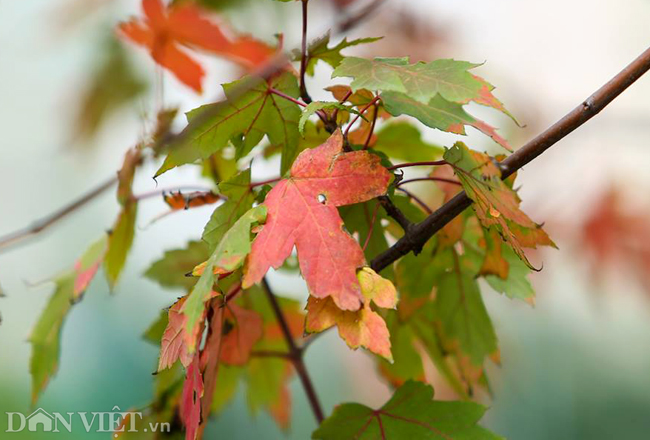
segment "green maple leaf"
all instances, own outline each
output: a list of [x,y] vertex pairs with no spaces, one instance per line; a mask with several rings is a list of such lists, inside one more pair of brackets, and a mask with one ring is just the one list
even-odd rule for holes
[[254,195],[250,187],[251,179],[251,170],[249,168],[232,177],[226,181],[219,183],[219,190],[227,199],[225,202],[216,208],[207,224],[205,225],[202,238],[208,245],[211,253],[221,241],[226,232],[230,229],[235,222],[251,208],[254,200]]
[[251,209],[237,220],[225,234],[209,258],[198,281],[188,297],[182,309],[186,317],[186,342],[191,351],[195,350],[197,344],[194,338],[200,320],[204,313],[206,301],[210,300],[215,277],[214,270],[225,273],[234,271],[243,265],[245,257],[251,252],[251,225],[263,223],[266,217],[266,206],[258,206]]
[[108,249],[104,261],[104,270],[111,289],[114,287],[125,263],[135,235],[135,225],[137,213],[137,202],[130,202],[125,205],[120,213],[116,222],[109,236],[108,243]]
[[39,395],[45,388],[50,379],[58,369],[61,330],[65,319],[72,306],[82,298],[83,294],[94,277],[106,253],[107,238],[104,234],[100,239],[93,243],[88,248],[76,262],[73,269],[65,272],[54,279],[55,290],[29,337],[29,341],[32,345],[32,355],[30,361],[30,370],[32,377],[32,401],[36,401]]
[[[319,60],[328,64],[333,68],[337,68],[345,58],[340,52],[349,47],[371,43],[379,40],[383,37],[369,38],[363,38],[349,41],[345,38],[335,46],[329,46],[330,40],[330,34],[329,32],[321,37],[312,41],[308,47],[307,54],[306,73],[311,76],[314,76],[315,67]],[[301,61],[301,55],[300,51],[294,51],[294,61]]]
[[410,123],[402,121],[398,121],[383,125],[377,133],[377,140],[372,149],[378,150],[386,154],[392,158],[410,162],[435,160],[443,155],[444,149],[437,145],[431,144],[423,140],[420,131]]
[[457,347],[463,354],[467,355],[474,365],[482,365],[485,357],[497,352],[497,338],[491,321],[482,299],[478,284],[475,279],[475,273],[468,269],[464,256],[459,256],[453,248],[446,251],[452,254],[454,261],[451,271],[443,273],[437,281],[437,290],[434,302],[434,319],[440,327],[446,349],[450,351]]
[[353,57],[348,57],[343,60],[333,73],[331,77],[350,77],[354,78],[351,84],[353,90],[364,89],[398,92],[406,94],[415,100],[425,104],[438,94],[450,102],[465,103],[478,97],[484,84],[468,71],[480,65],[463,61],[458,61],[451,59],[441,59],[426,63],[421,61],[410,65],[408,58],[377,58],[373,60]]
[[189,272],[197,265],[206,260],[209,256],[207,247],[204,243],[196,241],[190,241],[185,248],[166,251],[161,259],[154,262],[143,275],[149,279],[156,282],[161,286],[167,288],[181,288],[188,290],[194,285],[195,281],[191,278],[184,275]]
[[305,125],[308,119],[317,112],[324,109],[338,109],[352,113],[359,114],[361,113],[350,106],[347,106],[339,102],[318,101],[314,101],[307,105],[307,106],[303,111],[299,121],[299,131],[304,137]]
[[408,381],[396,390],[392,397],[384,406],[376,410],[360,404],[348,403],[336,407],[333,414],[312,434],[312,438],[321,440],[376,439],[396,440],[407,439],[459,439],[475,440],[480,439],[499,439],[500,437],[481,427],[477,424],[487,409],[477,403],[467,402],[433,401],[433,388],[420,382]]
[[221,102],[205,105],[191,111],[187,114],[188,124],[179,137],[179,141],[171,144],[167,158],[156,174],[156,177],[174,167],[207,158],[219,150],[227,146],[232,139],[238,136],[242,139],[236,142],[236,158],[241,158],[248,154],[266,135],[272,146],[282,149],[282,173],[289,169],[297,154],[299,137],[297,127],[301,112],[298,105],[270,92],[269,86],[295,98],[299,96],[297,80],[291,73],[285,73],[271,80],[269,84],[261,81],[245,93],[233,97],[233,91],[238,89],[250,79],[246,78],[223,85],[227,100]]
[[505,148],[511,150],[507,141],[497,133],[495,128],[475,118],[466,112],[461,104],[447,100],[440,94],[434,96],[428,102],[424,103],[406,94],[397,92],[385,92],[380,95],[385,108],[392,116],[398,116],[404,114],[414,117],[429,127],[457,134],[466,135],[465,126],[470,126],[475,128],[492,138],[496,142]]
[[60,335],[64,320],[72,306],[75,274],[71,271],[60,276],[54,280],[56,288],[31,334],[29,340],[32,345],[32,355],[30,361],[30,372],[32,376],[32,401],[36,402],[38,396],[45,388],[50,379],[58,369],[60,346]]

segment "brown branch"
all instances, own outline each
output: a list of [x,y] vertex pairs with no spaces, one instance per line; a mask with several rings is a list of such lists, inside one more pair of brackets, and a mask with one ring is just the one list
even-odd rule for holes
[[262,286],[271,305],[286,341],[289,349],[288,357],[296,370],[305,391],[315,417],[320,425],[324,419],[324,414],[318,397],[303,360],[303,350],[296,345],[285,317],[274,294],[273,293],[265,276],[262,280]]
[[[618,74],[565,116],[542,133],[519,149],[500,164],[503,179],[507,178],[522,167],[536,158],[552,146],[596,115],[639,78],[650,69],[650,47]],[[415,225],[391,247],[372,260],[371,267],[376,271],[380,271],[411,251],[417,252],[432,236],[472,204],[465,192],[461,192],[421,222]]]
[[309,0],[302,0],[302,32],[301,53],[300,78],[300,90],[301,98],[308,104],[312,102],[312,100],[306,88],[305,79],[307,64],[307,34],[308,12],[308,4]]
[[0,251],[4,248],[18,244],[28,238],[38,234],[74,212],[88,203],[112,187],[118,181],[117,174],[89,191],[77,199],[65,206],[59,209],[53,213],[34,222],[29,226],[0,237]]
[[406,233],[414,225],[392,201],[388,196],[378,196],[377,199],[384,209],[388,216],[394,219],[402,228]]

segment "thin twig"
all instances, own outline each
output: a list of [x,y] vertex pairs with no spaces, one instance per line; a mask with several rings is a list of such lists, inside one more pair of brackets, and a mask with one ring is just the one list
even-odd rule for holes
[[399,191],[400,191],[407,195],[408,197],[412,199],[418,204],[430,215],[433,213],[432,209],[421,199],[411,192],[405,189],[399,187],[395,189]]
[[375,104],[373,117],[371,125],[370,130],[367,137],[363,147],[363,150],[367,150],[368,148],[373,135],[377,119],[378,113],[378,106],[379,105]]
[[449,163],[443,159],[438,161],[431,161],[415,162],[411,162],[399,164],[394,165],[386,169],[393,171],[392,170],[409,167],[422,166],[439,166],[446,165]]
[[300,79],[300,90],[301,98],[308,104],[312,102],[312,99],[307,91],[305,82],[305,78],[307,63],[307,34],[308,12],[308,4],[309,0],[302,0],[302,31],[301,54]]
[[41,232],[48,228],[85,205],[112,187],[118,180],[117,175],[113,176],[72,202],[51,214],[36,221],[27,227],[13,232],[0,237],[0,251],[4,248],[18,244],[24,240]]
[[376,96],[374,99],[365,106],[362,109],[348,125],[346,128],[344,136],[347,138],[347,136],[351,128],[356,122],[370,107],[374,105],[381,99],[380,96]]
[[376,0],[371,2],[353,15],[350,16],[339,25],[339,32],[345,33],[349,31],[356,26],[367,19],[371,14],[376,13],[386,0]]
[[[351,89],[346,93],[346,95],[338,102],[341,104],[345,103],[353,93]],[[333,112],[332,113],[332,121],[333,123],[339,125],[337,124],[337,120],[339,109],[340,108],[335,108]]]
[[307,107],[307,104],[296,99],[282,92],[281,91],[271,87],[269,87],[268,92],[276,95],[296,104],[302,107]]
[[425,177],[409,179],[403,180],[397,183],[395,187],[398,187],[405,184],[410,183],[421,181],[426,181],[441,182],[453,184],[458,185],[462,184],[457,180],[441,177],[431,177]]
[[296,344],[294,340],[285,317],[274,294],[273,293],[265,276],[262,280],[262,286],[271,305],[286,341],[289,349],[289,358],[297,372],[306,394],[315,417],[320,425],[324,419],[324,414],[318,397],[303,360],[302,351]]
[[260,186],[277,182],[281,180],[282,178],[283,177],[278,177],[276,178],[270,179],[262,181],[257,182],[253,182],[250,184],[250,188],[254,188]]
[[[368,245],[373,232],[378,212],[378,209],[381,203],[377,203],[374,208],[372,218],[370,222],[368,233],[364,244],[362,248],[362,249],[365,253],[365,251]],[[363,208],[366,208],[365,204]]]
[[[503,179],[508,177],[543,153],[552,146],[575,130],[597,114],[639,78],[650,69],[650,47],[636,59],[588,98],[557,122],[500,163]],[[417,251],[437,232],[472,204],[465,192],[461,192],[450,200],[420,223],[416,224],[401,238],[392,246],[372,260],[371,267],[376,271],[380,271],[401,257],[412,251]]]
[[391,199],[387,196],[378,196],[377,199],[384,209],[386,211],[387,215],[394,219],[402,228],[405,232],[409,230],[413,225],[413,224],[397,206],[395,206]]

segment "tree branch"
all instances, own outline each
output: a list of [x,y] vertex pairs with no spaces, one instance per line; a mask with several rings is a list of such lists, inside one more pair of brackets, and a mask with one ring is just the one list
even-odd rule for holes
[[[502,178],[505,179],[537,157],[597,114],[639,78],[650,69],[650,47],[618,74],[560,120],[501,162]],[[472,204],[465,192],[461,192],[421,222],[415,225],[401,238],[392,246],[372,260],[371,267],[378,272],[409,252],[418,250],[437,232]]]
[[303,360],[303,350],[296,345],[287,322],[276,298],[271,289],[265,276],[262,280],[262,287],[272,307],[288,346],[289,350],[288,357],[296,370],[307,395],[310,404],[315,417],[320,425],[324,419],[324,414],[318,397]]
[[406,232],[414,225],[392,201],[388,196],[378,196],[377,199],[384,209],[387,215],[394,219],[402,228]]
[[308,11],[308,4],[309,0],[301,0],[302,4],[302,37],[301,50],[300,81],[300,90],[301,98],[308,104],[312,102],[312,100],[306,88],[305,78],[307,63],[307,33]]
[[118,180],[117,174],[109,179],[108,179],[96,187],[72,202],[49,215],[34,222],[27,227],[0,237],[0,250],[10,246],[15,245],[32,236],[36,235],[71,214],[91,201],[112,187]]

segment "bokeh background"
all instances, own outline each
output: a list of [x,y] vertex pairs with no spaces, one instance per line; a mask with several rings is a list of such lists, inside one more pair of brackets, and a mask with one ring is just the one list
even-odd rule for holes
[[[524,210],[548,228],[560,249],[533,255],[544,271],[534,276],[537,297],[535,307],[510,300],[484,288],[484,297],[499,337],[502,364],[489,369],[494,392],[483,425],[511,439],[584,439],[647,438],[650,427],[650,260],[650,235],[641,228],[625,238],[620,225],[630,218],[650,224],[650,77],[642,78],[602,113],[519,173]],[[204,58],[209,74],[203,96],[197,96],[168,74],[160,76],[145,52],[127,44],[115,45],[112,30],[115,23],[141,11],[137,0],[33,0],[28,2],[0,1],[0,235],[11,232],[52,211],[109,177],[119,168],[124,152],[152,127],[154,110],[162,103],[188,110],[220,94],[220,84],[235,79],[238,71],[226,62]],[[389,0],[364,24],[350,31],[346,36],[387,36],[383,41],[356,51],[367,56],[411,56],[413,60],[448,57],[486,63],[476,71],[498,87],[496,94],[526,126],[521,128],[494,112],[476,107],[480,116],[501,128],[516,148],[571,110],[650,45],[650,0],[491,0]],[[163,290],[141,275],[163,252],[198,237],[212,210],[209,206],[172,215],[150,226],[149,221],[165,210],[161,199],[141,203],[135,243],[118,286],[111,294],[102,276],[96,278],[81,303],[74,307],[63,328],[60,370],[38,403],[49,412],[108,411],[115,406],[125,409],[148,403],[158,350],[140,337],[149,324],[182,292]],[[118,209],[111,191],[25,245],[0,252],[0,285],[6,295],[0,301],[0,438],[39,439],[35,434],[6,434],[5,411],[30,412],[29,346],[27,339],[53,288],[43,281],[71,265],[86,247],[111,225]],[[331,331],[312,345],[306,359],[327,412],[344,400],[380,406],[391,394],[365,353],[352,351]],[[242,395],[210,424],[207,438],[308,438],[315,424],[299,382],[294,379],[292,429],[284,434],[264,412],[251,419]],[[238,29],[271,41],[275,32],[284,32],[287,48],[299,44],[299,6],[263,0],[247,0],[221,13]],[[121,50],[140,79],[127,90],[110,88],[115,75],[105,75],[100,89],[92,87],[111,52]],[[136,193],[196,182],[198,171],[185,166],[152,181],[153,168],[141,172],[136,181]],[[336,18],[336,6],[328,0],[312,0],[310,37],[320,36]],[[616,217],[616,213],[596,213],[599,202],[615,187],[625,216],[621,222],[603,222],[585,239],[587,224]],[[596,258],[587,245],[617,246],[618,238],[632,242],[635,258],[625,251],[606,261]],[[271,282],[280,293],[305,300],[305,283],[272,273]],[[320,73],[308,85],[314,97],[328,98],[322,90],[332,70],[320,64]],[[253,175],[259,179],[276,175],[277,163],[258,162]],[[114,111],[94,113],[107,95],[121,94]],[[471,132],[468,141],[474,148],[498,152],[489,142]],[[454,137],[427,129],[428,140],[449,145]],[[60,434],[58,438],[108,438],[109,434],[82,433]],[[615,237],[614,244],[602,244],[603,236]],[[452,398],[441,385],[440,398]],[[426,199],[427,186],[415,189]]]

